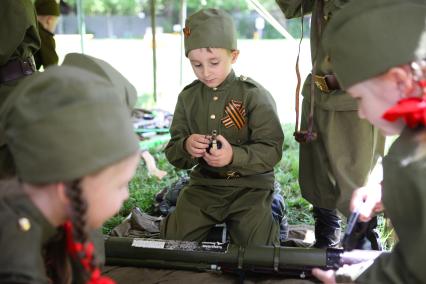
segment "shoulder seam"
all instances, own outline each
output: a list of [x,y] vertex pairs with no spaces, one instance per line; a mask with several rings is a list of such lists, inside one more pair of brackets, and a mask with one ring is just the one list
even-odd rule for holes
[[183,91],[188,89],[200,82],[199,80],[194,80],[193,82],[185,86],[182,90]]

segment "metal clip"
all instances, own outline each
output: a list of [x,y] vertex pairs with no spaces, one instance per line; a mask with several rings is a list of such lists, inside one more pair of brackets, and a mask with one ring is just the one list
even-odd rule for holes
[[328,86],[326,81],[325,76],[314,75],[314,82],[317,87],[324,93],[330,93],[330,90]]
[[227,178],[226,176],[226,179],[232,179],[241,177],[241,176],[238,172],[234,171],[228,171],[226,174]]
[[218,149],[217,140],[217,130],[213,130],[212,132],[211,143],[212,144],[211,149],[217,150]]

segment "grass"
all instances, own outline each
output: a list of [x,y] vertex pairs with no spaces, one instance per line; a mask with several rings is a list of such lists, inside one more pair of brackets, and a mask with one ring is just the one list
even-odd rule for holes
[[294,125],[290,124],[283,125],[285,140],[283,147],[283,155],[279,164],[275,167],[276,179],[281,184],[282,190],[282,194],[286,203],[287,209],[287,217],[290,224],[313,224],[313,220],[311,212],[310,213],[312,206],[306,200],[301,197],[298,181],[298,162],[299,156],[298,143],[293,139]]

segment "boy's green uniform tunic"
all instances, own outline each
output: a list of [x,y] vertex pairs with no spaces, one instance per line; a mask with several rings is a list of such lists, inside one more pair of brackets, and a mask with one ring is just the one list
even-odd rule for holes
[[28,283],[33,284],[50,283],[46,275],[44,267],[44,262],[42,254],[42,245],[55,234],[56,230],[46,219],[25,194],[21,193],[11,194],[0,200],[0,221],[2,228],[0,231],[0,245],[1,249],[0,260],[0,283]]
[[[213,225],[227,221],[231,237],[233,242],[244,245],[251,243],[262,244],[270,244],[276,241],[278,236],[277,226],[272,218],[271,207],[274,179],[273,167],[278,163],[282,155],[283,134],[273,98],[264,88],[250,78],[237,77],[232,70],[226,79],[218,88],[209,88],[198,80],[184,88],[178,99],[170,132],[172,137],[165,150],[168,159],[176,168],[187,169],[195,167],[191,174],[190,182],[179,197],[176,211],[167,217],[162,227],[162,236],[168,239],[203,240]],[[233,160],[230,165],[220,168],[210,167],[202,158],[194,159],[185,150],[185,139],[194,133],[210,135],[214,129],[227,139],[233,148]],[[243,127],[239,129],[233,124],[227,129],[222,120],[226,120],[225,108],[235,102],[245,114],[246,119]]]
[[[347,94],[341,90],[332,90],[328,93],[322,91],[315,85],[314,131],[318,132],[318,139],[310,143],[300,145],[299,181],[303,197],[318,208],[333,209],[337,208],[346,215],[348,214],[349,202],[353,190],[364,185],[370,171],[379,155],[383,155],[384,145],[384,139],[372,125],[358,117],[356,101]],[[321,39],[316,43],[319,32],[315,17],[318,13],[318,1],[308,0],[276,0],[277,3],[287,18],[301,17],[301,5],[305,14],[312,13],[311,38],[311,51],[313,63],[316,54],[317,67],[315,73],[321,76],[333,74],[328,57],[321,45]],[[311,75],[306,78],[302,92],[304,97],[302,106],[301,129],[307,129],[310,109]],[[323,14],[319,16],[324,28],[334,14],[346,4],[349,0],[325,0]]]
[[54,37],[54,34],[47,30],[39,23],[38,29],[41,40],[41,45],[40,49],[34,56],[36,67],[38,69],[40,69],[42,65],[45,68],[51,65],[57,65],[59,60],[58,56],[56,52],[56,45]]
[[[399,241],[393,249],[391,254],[377,258],[371,267],[355,280],[360,283],[424,283],[426,279],[426,242],[426,216],[425,212],[426,196],[426,157],[415,158],[419,145],[418,134],[426,135],[424,127],[419,130],[406,129],[393,144],[383,162],[384,174],[382,200],[388,216],[391,220],[396,232],[399,237]],[[425,147],[424,137],[421,147]]]
[[[53,33],[44,28],[42,24],[39,21],[38,26],[38,30],[41,40],[41,45],[40,50],[36,53],[34,55],[35,62],[37,70],[42,66],[45,68],[51,65],[58,65],[59,60],[56,51],[56,45]],[[47,16],[60,17],[60,8],[58,2],[55,0],[35,0],[34,5],[38,16]]]

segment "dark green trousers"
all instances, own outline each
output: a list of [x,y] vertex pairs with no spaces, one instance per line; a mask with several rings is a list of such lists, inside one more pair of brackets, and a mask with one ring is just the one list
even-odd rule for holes
[[[347,217],[349,212],[349,203],[353,190],[365,185],[369,174],[376,162],[378,157],[383,155],[385,138],[372,125],[365,120],[359,118],[357,111],[331,111],[316,106],[314,112],[314,129],[318,134],[318,139],[310,143],[300,145],[299,180],[302,196],[316,207],[328,209],[338,209]],[[301,125],[302,129],[306,129],[310,106],[309,101],[304,99],[302,106],[302,114]]]
[[201,186],[188,184],[183,190],[179,196],[177,203],[176,210],[167,216],[162,223],[160,234],[161,238],[169,239],[193,241],[203,241],[206,237],[212,227],[216,224],[226,222],[232,242],[243,246],[250,244],[264,245],[269,244],[278,244],[278,224],[273,219],[271,211],[271,206],[273,190],[233,187]]

